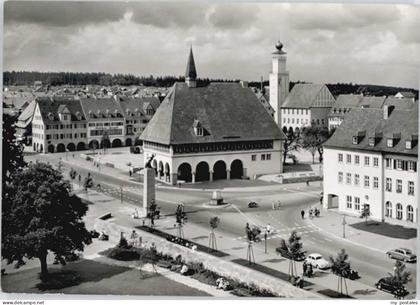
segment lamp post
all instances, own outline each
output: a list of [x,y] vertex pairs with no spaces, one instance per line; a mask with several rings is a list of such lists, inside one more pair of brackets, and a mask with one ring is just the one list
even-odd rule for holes
[[120,189],[120,194],[121,204],[123,204],[123,187],[121,184]]
[[343,238],[347,238],[345,236],[345,225],[347,224],[345,219],[345,215],[344,214],[342,222],[343,228]]

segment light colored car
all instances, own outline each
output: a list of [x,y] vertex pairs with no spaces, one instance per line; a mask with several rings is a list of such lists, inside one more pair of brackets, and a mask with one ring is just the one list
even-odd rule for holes
[[312,265],[312,267],[320,269],[326,269],[330,268],[330,263],[322,257],[322,255],[317,253],[313,253],[309,255],[308,255],[306,259],[305,260],[306,263]]
[[411,250],[406,248],[398,248],[387,252],[386,253],[390,259],[391,258],[404,261],[407,262],[416,262],[417,257],[415,256],[417,255],[413,254]]

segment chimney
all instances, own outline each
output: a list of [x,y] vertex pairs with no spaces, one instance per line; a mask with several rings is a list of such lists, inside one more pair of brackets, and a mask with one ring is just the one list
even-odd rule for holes
[[395,107],[396,106],[390,105],[384,105],[383,108],[383,119],[387,120],[391,114]]

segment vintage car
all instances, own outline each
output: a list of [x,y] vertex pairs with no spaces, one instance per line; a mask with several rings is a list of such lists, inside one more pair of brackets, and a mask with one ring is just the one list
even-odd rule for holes
[[415,254],[413,254],[411,250],[406,248],[396,248],[398,249],[391,250],[385,253],[388,255],[389,259],[390,258],[412,263],[412,262],[416,262],[416,258],[417,258]]

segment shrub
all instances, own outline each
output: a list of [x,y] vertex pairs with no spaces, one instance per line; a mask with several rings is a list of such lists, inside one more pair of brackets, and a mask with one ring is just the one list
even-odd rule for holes
[[117,247],[110,249],[106,255],[107,257],[118,260],[124,261],[128,261],[137,260],[140,258],[140,254],[135,250],[137,249],[129,248],[124,248]]

